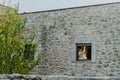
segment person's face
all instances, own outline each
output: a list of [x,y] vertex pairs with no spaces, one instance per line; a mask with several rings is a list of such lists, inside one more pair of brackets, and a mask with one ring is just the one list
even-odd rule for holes
[[80,52],[82,52],[82,49],[80,49]]

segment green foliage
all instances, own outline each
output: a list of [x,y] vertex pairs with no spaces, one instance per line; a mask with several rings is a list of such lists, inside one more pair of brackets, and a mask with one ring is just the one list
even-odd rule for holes
[[[23,33],[22,35],[22,30],[24,29],[26,21],[26,19],[24,19],[18,14],[18,10],[14,10],[10,8],[3,8],[4,11],[0,14],[0,73],[10,73],[8,74],[14,73],[18,73],[25,74],[29,72],[38,62],[40,58],[38,59],[33,61],[31,57],[32,56],[28,56],[26,60],[25,56],[27,53],[34,54],[37,47],[35,43],[33,43],[34,38],[35,34],[34,30],[33,32],[32,32],[30,37],[28,38],[25,37]],[[29,45],[30,43],[30,46],[26,47],[26,45]]]
[[33,41],[35,37],[35,32],[34,29],[31,33],[30,37],[27,37],[25,40],[25,48],[24,53],[26,53],[24,57],[26,57],[24,58],[30,61],[34,59],[34,53],[38,45],[34,43],[33,42]]

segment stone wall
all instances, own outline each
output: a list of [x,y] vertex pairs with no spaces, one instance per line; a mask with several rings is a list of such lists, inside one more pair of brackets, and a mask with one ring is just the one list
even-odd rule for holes
[[[41,61],[40,62],[30,73],[31,74],[54,75],[66,75],[81,76],[86,77],[84,76],[93,77],[101,77],[112,76],[116,77],[120,76],[120,3],[117,3],[113,4],[109,4],[94,6],[88,6],[84,7],[67,9],[51,11],[39,12],[30,13],[26,14],[22,14],[23,17],[27,17],[28,21],[26,25],[27,26],[26,33],[27,34],[29,34],[29,30],[34,29],[35,29],[37,33],[35,41],[41,44],[39,50],[40,51],[44,51],[44,55]],[[78,61],[72,62],[71,53],[72,48],[72,44],[76,38],[91,38],[95,39],[96,43],[96,57],[95,62],[87,61]]]
[[85,77],[71,76],[57,75],[44,75],[46,76],[38,75],[28,75],[14,74],[7,74],[5,75],[0,75],[0,80],[120,80],[120,77]]

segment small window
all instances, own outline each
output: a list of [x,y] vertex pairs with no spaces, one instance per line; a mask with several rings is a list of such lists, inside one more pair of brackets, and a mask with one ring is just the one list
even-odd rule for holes
[[76,46],[76,50],[77,48],[76,53],[76,59],[77,61],[82,60],[91,60],[91,43],[77,43]]
[[71,58],[72,62],[81,61],[88,61],[95,62],[96,58],[96,40],[93,38],[75,38],[74,42],[72,43],[71,56],[72,60]]

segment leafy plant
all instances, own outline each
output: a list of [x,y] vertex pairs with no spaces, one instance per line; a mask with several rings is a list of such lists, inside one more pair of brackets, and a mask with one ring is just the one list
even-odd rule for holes
[[30,61],[34,59],[34,53],[38,45],[33,42],[33,41],[35,37],[35,32],[34,29],[31,33],[30,37],[27,37],[25,40],[25,48],[24,53],[27,53],[25,55],[25,59],[28,59]]
[[[29,58],[25,59],[25,55],[28,53],[26,52],[35,53],[35,51],[36,47],[37,47],[35,43],[33,43],[35,32],[34,33],[32,32],[30,37],[28,38],[25,37],[23,33],[22,35],[22,31],[25,27],[26,19],[24,19],[18,14],[18,10],[12,9],[8,7],[7,8],[3,8],[4,11],[0,14],[0,73],[18,73],[25,74],[29,72],[38,62],[41,56],[40,54],[40,57],[38,59],[33,61],[30,56],[27,57]],[[29,44],[31,44],[30,48],[28,48],[25,46]]]

